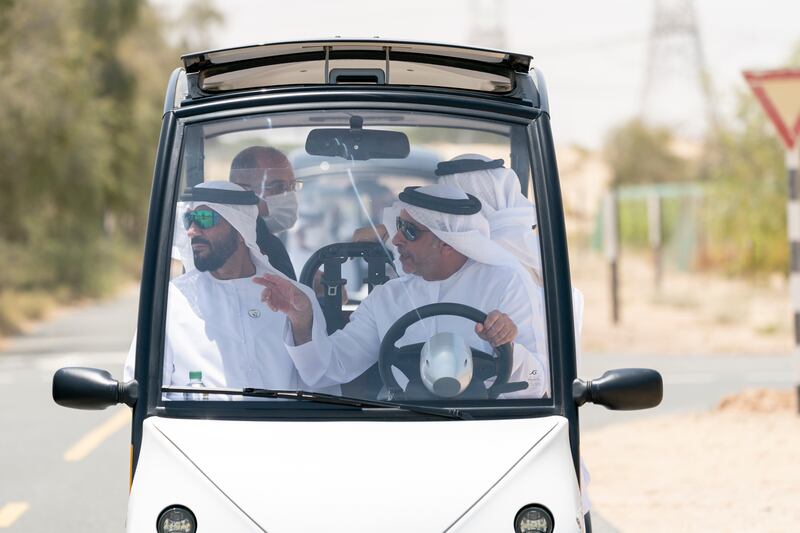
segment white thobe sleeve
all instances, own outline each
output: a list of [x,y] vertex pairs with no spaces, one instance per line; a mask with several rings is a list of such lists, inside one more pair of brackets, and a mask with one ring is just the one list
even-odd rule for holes
[[[137,334],[135,333],[131,343],[129,349],[123,369],[123,381],[126,382],[135,379],[136,346],[137,340]],[[170,344],[166,343],[164,351],[163,378],[163,386],[168,386],[173,385],[172,380],[172,376],[174,372],[174,355]]]
[[514,343],[513,364],[510,382],[528,382],[528,388],[521,391],[502,395],[503,398],[539,398],[548,396],[550,392],[550,376],[544,339],[537,339],[536,314],[541,306],[529,300],[529,292],[525,290],[520,290],[524,282],[516,272],[511,281],[504,291],[499,306],[500,311],[509,315],[518,328],[518,333]]
[[136,348],[137,336],[135,332],[131,343],[129,349],[123,369],[123,381],[127,382],[135,378],[135,366]]
[[521,382],[528,382],[528,388],[517,392],[502,394],[501,397],[506,399],[515,398],[541,398],[550,396],[550,388],[549,373],[546,366],[542,361],[542,357],[538,354],[527,349],[523,344],[516,342],[514,346],[513,358],[514,362],[510,379],[510,383]]
[[[123,369],[123,381],[129,381],[135,378],[136,347],[137,341],[137,334],[135,333],[129,348],[129,351]],[[170,348],[171,344],[167,341],[164,352],[164,356],[163,377],[164,381],[163,385],[167,386],[171,385],[171,377],[174,369],[173,362],[174,355]]]
[[350,321],[344,328],[328,336],[324,317],[316,298],[311,298],[313,312],[312,341],[295,347],[290,322],[286,321],[284,340],[288,351],[303,381],[310,386],[317,388],[342,384],[350,381],[361,374],[377,361],[381,341],[373,311],[375,304],[379,306],[382,292],[381,287],[376,287],[351,316]]
[[574,287],[573,286],[572,291],[573,314],[574,322],[575,345],[576,359],[578,366],[580,366],[581,360],[581,349],[582,327],[582,323],[584,307],[584,296],[581,291]]
[[163,372],[162,376],[163,382],[162,386],[181,386],[186,385],[183,383],[175,383],[173,377],[175,373],[174,357],[174,353],[171,342],[166,342],[164,347],[163,364]]

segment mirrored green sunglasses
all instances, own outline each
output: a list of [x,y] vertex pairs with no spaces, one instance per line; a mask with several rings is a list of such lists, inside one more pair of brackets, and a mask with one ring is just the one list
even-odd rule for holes
[[183,224],[185,229],[188,230],[194,222],[201,229],[205,230],[216,226],[219,222],[221,217],[215,211],[208,209],[197,209],[197,210],[185,212],[183,216]]

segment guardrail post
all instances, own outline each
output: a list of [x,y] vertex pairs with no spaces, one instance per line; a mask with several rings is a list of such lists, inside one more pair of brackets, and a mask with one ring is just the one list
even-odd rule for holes
[[662,277],[662,203],[661,196],[656,192],[649,195],[647,201],[648,223],[648,233],[651,249],[653,254],[654,276],[654,284],[656,289],[660,289]]
[[606,259],[609,263],[612,320],[614,324],[618,324],[620,317],[619,286],[618,257],[619,259],[619,233],[618,212],[616,188],[613,188],[605,192],[604,199],[604,229],[603,233],[604,237],[604,246]]
[[800,412],[800,193],[798,189],[798,162],[799,158],[797,149],[786,149],[786,162],[788,182],[787,229],[790,247],[790,270],[789,281],[791,304],[793,312],[794,337],[795,381],[798,411]]

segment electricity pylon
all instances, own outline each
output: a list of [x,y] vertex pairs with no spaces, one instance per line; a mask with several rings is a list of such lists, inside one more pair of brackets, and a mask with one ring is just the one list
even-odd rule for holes
[[505,11],[505,0],[470,0],[470,19],[469,42],[472,46],[506,50],[506,33],[503,22]]
[[640,118],[648,124],[671,127],[678,136],[699,138],[717,126],[717,114],[714,102],[712,85],[708,71],[696,18],[693,0],[655,0],[652,25],[649,38],[646,71],[641,99]]

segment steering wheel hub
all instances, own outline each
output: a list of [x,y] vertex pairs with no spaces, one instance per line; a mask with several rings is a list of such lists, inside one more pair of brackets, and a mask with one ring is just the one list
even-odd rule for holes
[[454,397],[464,392],[471,382],[473,375],[473,360],[471,350],[463,338],[453,333],[443,332],[433,336],[424,344],[420,354],[420,374],[424,385],[433,394],[443,397]]

